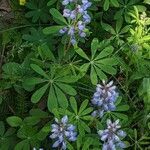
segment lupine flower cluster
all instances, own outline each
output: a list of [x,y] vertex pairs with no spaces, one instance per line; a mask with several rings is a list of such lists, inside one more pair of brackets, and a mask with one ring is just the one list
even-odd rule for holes
[[108,119],[107,122],[107,129],[103,130],[99,130],[98,133],[101,139],[104,143],[103,145],[103,149],[101,150],[116,150],[116,148],[123,149],[126,147],[125,143],[120,140],[123,139],[126,135],[126,133],[122,130],[120,130],[121,126],[119,124],[119,120],[114,121],[116,122],[110,122],[112,121]]
[[114,111],[116,108],[115,104],[114,104],[117,99],[118,95],[118,93],[116,91],[116,86],[113,86],[113,81],[112,81],[107,84],[105,83],[107,82],[103,81],[103,85],[98,84],[92,100],[91,101],[96,110],[92,113],[92,116],[96,117],[97,116],[101,118],[104,114],[104,112],[110,111]]
[[50,136],[51,139],[55,139],[56,140],[54,144],[53,143],[53,148],[57,148],[58,147],[63,150],[65,150],[67,146],[66,145],[66,140],[71,141],[76,141],[77,137],[77,132],[75,132],[75,128],[77,128],[73,125],[71,124],[68,124],[68,118],[69,117],[65,116],[61,119],[60,123],[59,121],[56,117],[55,120],[56,123],[51,125],[52,129],[52,134]]
[[[62,35],[63,34],[67,33],[70,37],[71,40],[70,41],[73,45],[76,44],[77,40],[76,42],[76,37],[78,34],[81,38],[85,38],[86,36],[86,29],[87,31],[86,26],[89,22],[90,24],[91,19],[87,12],[87,10],[91,5],[92,3],[87,0],[81,0],[81,3],[78,3],[78,0],[63,0],[62,5],[66,6],[65,7],[65,9],[63,11],[63,16],[67,18],[69,20],[70,24],[59,31]],[[74,6],[74,9],[72,10],[70,9],[69,4]]]

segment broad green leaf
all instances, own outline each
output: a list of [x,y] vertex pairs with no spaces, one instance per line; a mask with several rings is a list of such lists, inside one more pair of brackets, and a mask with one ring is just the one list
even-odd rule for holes
[[82,102],[79,110],[78,114],[81,114],[86,108],[89,102],[90,101],[86,100]]
[[123,29],[122,27],[120,34],[123,34],[129,31],[130,27],[128,24],[127,27],[126,25]]
[[109,8],[109,4],[110,6],[109,2],[110,4],[109,0],[105,0],[104,3],[103,7],[106,12]]
[[14,116],[10,116],[12,117],[9,117],[6,119],[8,124],[13,127],[16,127],[21,126],[22,122],[22,119],[20,117]]
[[90,75],[91,81],[93,85],[96,85],[98,81],[97,74],[95,70],[94,66],[91,66],[91,70]]
[[55,91],[57,96],[58,102],[60,106],[61,107],[66,109],[68,107],[68,103],[67,99],[65,95],[60,89],[55,86]]
[[48,113],[44,111],[43,111],[40,109],[31,109],[30,111],[30,115],[37,117],[42,118],[48,117]]
[[61,77],[57,79],[56,78],[57,82],[68,83],[73,83],[77,82],[78,78],[74,76],[63,76],[65,77]]
[[57,0],[50,0],[47,4],[47,6],[50,6],[57,2]]
[[119,5],[118,0],[110,0],[113,6],[118,7],[119,7]]
[[37,103],[42,97],[46,91],[49,85],[49,83],[45,85],[39,89],[32,95],[31,100],[33,103]]
[[124,114],[120,113],[115,113],[117,112],[113,113],[114,115],[120,119],[127,120],[128,120],[128,116]]
[[16,145],[14,149],[15,150],[30,150],[30,145],[28,140],[24,140],[16,144]]
[[76,48],[75,51],[82,57],[88,60],[89,60],[88,56],[86,55],[84,51],[80,48]]
[[89,127],[88,126],[84,121],[83,121],[81,119],[79,124],[84,128],[84,130],[90,133],[91,131]]
[[115,34],[115,30],[108,24],[101,22],[102,28],[108,32],[112,33],[110,34]]
[[91,45],[92,59],[93,59],[95,55],[99,45],[99,42],[97,38],[94,38],[92,41]]
[[107,56],[111,54],[112,54],[112,53],[114,50],[115,49],[111,46],[106,47],[101,53],[100,51],[100,54],[93,60],[98,60]]
[[83,116],[88,114],[92,112],[93,109],[92,108],[88,108],[84,110],[83,110],[81,114]]
[[57,99],[53,86],[52,85],[49,91],[48,99],[47,106],[49,111],[51,112],[56,108],[58,108],[58,104]]
[[117,20],[116,25],[116,32],[119,33],[122,27],[123,22],[121,18],[120,20]]
[[117,106],[116,110],[114,111],[128,111],[129,110],[129,106],[127,105],[120,105],[122,106]]
[[117,106],[121,103],[122,99],[122,97],[120,95],[117,99],[116,103],[114,104]]
[[144,4],[145,3],[150,5],[150,0],[144,0]]
[[101,80],[107,80],[107,76],[102,72],[104,71],[100,71],[102,70],[97,66],[95,66],[95,67],[97,74]]
[[42,44],[42,45],[38,47],[38,50],[41,55],[45,58],[50,60],[55,61],[55,58],[53,54],[47,45],[48,44]]
[[66,84],[60,83],[56,83],[57,86],[62,89],[62,91],[66,92],[65,93],[73,96],[77,94],[76,90],[73,88],[72,87],[72,86]]
[[107,73],[113,75],[117,74],[116,73],[116,68],[115,70],[112,66],[108,65],[103,65],[103,64],[98,67],[102,68],[100,69]]
[[72,108],[75,113],[76,115],[77,113],[77,103],[75,98],[73,97],[70,98],[70,103]]
[[31,64],[31,68],[36,72],[42,76],[48,79],[49,79],[49,77],[39,66],[35,64]]
[[64,28],[62,27],[64,26],[49,26],[51,27],[47,27],[43,29],[43,33],[46,35],[54,34],[58,34],[60,29]]
[[114,58],[107,58],[97,61],[96,62],[100,64],[101,63],[105,65],[111,65],[112,66],[117,64],[119,62]]
[[32,125],[30,126],[35,125],[40,122],[40,118],[37,116],[29,116],[28,118],[27,116],[24,120],[24,122],[28,125]]
[[29,78],[25,79],[23,84],[27,86],[35,85],[41,83],[48,81],[40,78],[34,77],[31,78]]
[[57,9],[53,8],[52,9],[51,7],[50,12],[53,17],[67,25],[67,24],[66,20],[63,16]]

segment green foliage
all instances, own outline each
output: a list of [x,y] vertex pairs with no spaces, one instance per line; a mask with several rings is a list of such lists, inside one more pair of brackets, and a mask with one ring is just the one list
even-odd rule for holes
[[[68,104],[68,100],[67,99],[66,94],[71,95],[76,95],[76,93],[75,89],[71,86],[70,87],[69,83],[74,83],[77,79],[78,78],[69,75],[65,70],[58,73],[57,68],[56,68],[52,66],[50,68],[50,73],[49,75],[41,68],[37,65],[33,64],[31,64],[31,68],[37,73],[44,78],[39,78],[37,77],[26,79],[24,84],[27,86],[31,86],[43,83],[43,85],[32,95],[31,100],[33,103],[37,103],[42,97],[46,91],[47,89],[48,91],[48,99],[47,106],[50,111],[51,111],[56,108],[60,107],[65,108],[67,108]],[[60,67],[59,69],[61,69]]]
[[35,0],[29,0],[31,1],[27,2],[26,7],[31,10],[27,12],[25,16],[28,18],[32,18],[32,22],[34,23],[40,21],[44,23],[48,22],[49,18],[48,9],[46,6],[47,2],[47,0],[46,1],[44,0],[39,0],[41,1]]
[[[76,126],[77,136],[77,140],[74,142],[67,141],[67,149],[72,150],[98,150],[102,149],[104,142],[100,140],[97,131],[106,129],[106,123],[107,119],[115,120],[119,119],[123,129],[127,134],[125,139],[126,149],[133,150],[148,150],[150,141],[150,0],[89,0],[93,4],[87,11],[92,20],[84,30],[86,37],[84,38],[79,37],[78,27],[78,21],[82,18],[80,13],[75,19],[65,18],[63,14],[64,7],[61,0],[26,0],[24,5],[20,6],[18,0],[13,0],[8,4],[4,4],[1,0],[0,5],[5,7],[0,8],[0,105],[0,150],[27,150],[43,148],[45,150],[53,150],[52,145],[54,141],[49,138],[51,131],[51,126],[54,122],[56,118],[60,119],[67,114],[68,118],[68,123]],[[113,80],[117,92],[119,96],[115,102],[116,109],[112,111],[106,111],[102,118],[91,116],[95,108],[90,100],[93,99],[97,83],[99,87],[105,79],[106,82]],[[75,26],[75,34],[71,37],[67,30],[65,34],[58,32],[65,27],[69,28]],[[74,4],[70,3],[66,5],[66,9],[74,9]],[[76,44],[71,44],[71,38],[76,38]],[[106,92],[109,85],[105,85]]]
[[84,76],[89,69],[90,67],[90,77],[92,84],[96,85],[98,82],[98,77],[101,80],[107,80],[107,77],[105,73],[111,74],[112,75],[116,74],[116,69],[113,67],[117,65],[117,58],[111,55],[113,54],[114,49],[111,45],[106,47],[103,49],[100,48],[101,43],[99,43],[98,39],[93,39],[92,43],[91,44],[91,58],[88,57],[84,51],[80,48],[76,48],[75,51],[82,57],[88,61],[88,62],[83,64],[80,68],[83,73]]

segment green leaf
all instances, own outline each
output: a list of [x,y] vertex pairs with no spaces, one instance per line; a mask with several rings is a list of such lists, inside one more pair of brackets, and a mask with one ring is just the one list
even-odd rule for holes
[[18,143],[17,144],[14,149],[15,150],[30,150],[30,145],[28,140],[24,140]]
[[120,118],[118,119],[128,120],[128,116],[124,114],[120,113],[118,113],[114,112],[113,114],[118,118]]
[[114,66],[112,65],[117,65],[118,61],[114,58],[107,58],[97,61],[97,63],[101,63],[105,65],[109,65]]
[[45,85],[39,89],[32,95],[31,100],[33,103],[37,103],[42,97],[46,91],[49,85],[49,83]]
[[65,93],[73,96],[77,94],[76,90],[73,88],[72,87],[72,86],[66,84],[60,83],[56,83],[57,86],[62,89]]
[[56,108],[58,108],[58,104],[57,99],[53,86],[52,85],[49,92],[47,106],[49,111],[51,112]]
[[36,72],[42,76],[48,79],[49,79],[49,77],[39,66],[35,64],[31,64],[31,68]]
[[61,107],[66,109],[68,107],[68,103],[67,99],[65,95],[60,89],[55,86],[56,95],[57,95],[58,102],[60,106]]
[[58,34],[60,29],[64,28],[62,27],[64,26],[50,26],[52,27],[47,27],[43,29],[43,33],[46,35],[55,34],[57,33]]
[[89,133],[91,132],[90,128],[88,126],[84,121],[80,120],[80,124],[84,129],[86,131]]
[[76,52],[82,57],[88,60],[90,59],[88,57],[82,49],[78,47],[78,48],[75,49]]
[[93,59],[95,55],[99,45],[99,42],[97,38],[94,38],[92,41],[91,45],[92,59]]
[[114,50],[115,49],[111,46],[106,47],[101,53],[100,51],[100,54],[93,60],[98,60],[105,57],[109,56],[111,53],[112,55],[112,53]]
[[75,76],[64,76],[63,78],[63,76],[59,78],[58,77],[57,82],[69,83],[73,83],[77,82],[78,78]]
[[66,20],[63,16],[57,9],[53,8],[52,9],[51,7],[50,12],[53,17],[67,25],[67,24]]
[[103,7],[106,12],[109,8],[109,4],[110,6],[109,1],[110,0],[105,0],[104,3]]
[[38,47],[38,50],[39,52],[42,56],[43,57],[50,60],[55,61],[55,58],[53,54],[47,45],[48,44],[42,44],[42,45]]
[[22,123],[22,119],[20,117],[14,116],[10,116],[12,117],[9,117],[6,119],[8,124],[13,127],[17,127],[21,125]]
[[145,3],[150,5],[150,0],[144,0],[144,4]]
[[118,0],[110,0],[113,6],[118,7],[119,7],[119,5]]
[[78,114],[81,114],[86,108],[89,102],[90,101],[87,100],[83,101],[80,107]]
[[28,78],[24,80],[23,84],[27,86],[35,85],[41,83],[46,82],[46,80],[40,78],[34,77],[30,78]]
[[120,105],[122,106],[117,106],[116,110],[114,111],[128,111],[129,110],[129,106],[127,105]]
[[92,108],[88,108],[84,110],[83,110],[81,114],[83,116],[88,114],[92,112],[94,110]]
[[96,65],[95,67],[97,74],[101,80],[107,80],[107,76],[102,72],[104,71],[100,71],[102,70],[98,67]]
[[90,75],[91,81],[93,85],[96,85],[98,82],[97,74],[94,67],[92,66],[91,65],[91,70]]
[[77,105],[76,101],[74,97],[71,97],[70,99],[70,103],[72,108],[75,113],[76,115],[77,113]]
[[24,122],[28,125],[32,125],[30,126],[35,125],[40,122],[40,118],[37,116],[29,116],[28,118],[27,116],[24,120]]
[[31,109],[30,111],[30,115],[34,116],[35,117],[43,118],[48,117],[48,113],[44,111],[43,111],[40,109]]
[[108,24],[101,22],[102,28],[108,32],[112,33],[110,34],[115,34],[115,30]]
[[47,4],[47,6],[50,6],[57,2],[57,0],[50,0]]
[[114,75],[116,74],[116,68],[115,70],[112,66],[108,65],[103,65],[103,64],[99,66],[103,71],[109,74]]

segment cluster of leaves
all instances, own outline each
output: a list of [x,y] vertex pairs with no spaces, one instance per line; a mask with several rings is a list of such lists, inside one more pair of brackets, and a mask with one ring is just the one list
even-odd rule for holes
[[[28,150],[41,147],[47,150],[52,148],[52,141],[49,137],[51,130],[50,126],[53,122],[55,117],[59,118],[64,115],[68,115],[69,121],[77,127],[78,135],[77,141],[73,143],[66,143],[69,150],[95,150],[102,149],[102,144],[99,140],[96,130],[104,129],[107,117],[114,120],[119,119],[126,133],[127,149],[149,149],[150,137],[150,15],[150,0],[89,0],[93,3],[89,10],[89,13],[92,20],[88,27],[88,36],[85,40],[77,39],[78,43],[73,46],[70,44],[66,35],[60,36],[59,30],[66,26],[70,26],[70,22],[63,17],[61,0],[28,0],[25,4],[20,6],[17,0],[13,0],[11,3],[12,12],[16,14],[13,22],[4,26],[0,33],[0,106],[0,123],[0,149],[5,150],[13,149],[18,150]],[[117,109],[111,112],[106,112],[102,119],[91,117],[92,109],[90,101],[95,91],[96,85],[102,82],[102,80],[108,81],[113,80],[118,90],[119,96],[115,104]]]

